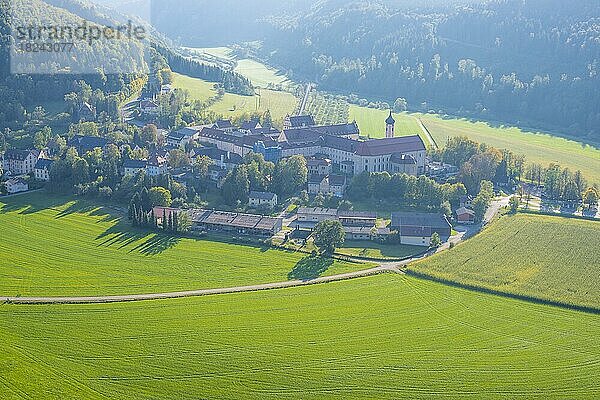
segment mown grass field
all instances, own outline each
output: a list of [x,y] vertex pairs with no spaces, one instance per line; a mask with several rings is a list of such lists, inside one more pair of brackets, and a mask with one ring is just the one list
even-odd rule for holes
[[527,163],[540,163],[545,166],[553,162],[558,163],[563,167],[569,167],[572,171],[580,170],[589,181],[600,183],[600,148],[584,144],[571,140],[547,134],[526,132],[518,128],[498,127],[493,127],[486,123],[482,122],[473,123],[466,120],[452,119],[445,119],[432,115],[415,115],[421,118],[425,125],[439,145],[443,146],[449,137],[462,136],[467,136],[472,139],[498,148],[511,150],[517,154],[525,154]]
[[289,79],[283,74],[272,68],[266,66],[266,65],[251,59],[242,59],[237,61],[237,65],[234,71],[239,73],[249,79],[254,86],[265,88],[269,87],[269,85],[284,85],[289,82]]
[[194,78],[184,75],[176,73],[173,73],[173,87],[180,89],[186,90],[189,92],[190,98],[196,100],[205,101],[212,97],[216,95],[214,88],[215,83],[206,81],[199,79]]
[[[262,114],[270,110],[273,121],[280,126],[286,115],[293,114],[299,100],[292,94],[288,92],[264,89],[258,89],[254,96],[245,96],[229,93],[225,93],[222,99],[211,105],[208,109],[226,118],[238,117],[239,115],[258,113]],[[216,95],[213,83],[179,74],[174,74],[174,87],[188,91],[191,99],[203,101]]]
[[486,229],[482,233],[450,250],[411,265],[409,269],[443,279],[509,293],[528,296],[576,305],[600,308],[600,226],[600,222],[549,216],[518,214],[514,216],[504,216]]
[[288,92],[260,89],[255,96],[243,96],[234,94],[226,93],[222,99],[210,107],[211,110],[226,117],[233,117],[245,114],[249,114],[257,112],[261,114],[269,110],[271,114],[273,121],[280,125],[287,114],[293,114],[299,100],[292,94]]
[[[349,121],[356,121],[361,131],[361,136],[369,136],[372,138],[381,138],[385,137],[385,121],[389,115],[389,111],[357,106],[358,105],[350,105],[349,116]],[[405,113],[394,113],[393,116],[396,121],[395,130],[396,136],[423,135],[422,131],[415,118]],[[425,143],[429,143],[424,136]]]
[[382,244],[374,242],[364,241],[346,241],[342,247],[336,250],[337,253],[352,256],[365,257],[381,259],[394,259],[403,258],[422,253],[427,249],[419,246]]
[[58,399],[104,398],[167,399],[224,398],[245,399],[334,399],[463,398],[592,399],[600,392],[600,363],[600,316],[467,291],[398,275],[385,275],[337,283],[275,291],[149,302],[82,306],[0,306],[0,387],[3,399],[31,398]]
[[0,228],[2,233],[0,243],[0,296],[74,296],[149,293],[195,289],[223,287],[283,281],[293,278],[311,277],[315,275],[341,273],[365,268],[365,265],[326,260],[316,261],[298,253],[280,251],[257,245],[239,245],[218,241],[172,238],[158,234],[131,229],[127,221],[121,221],[113,215],[114,211],[83,201],[72,201],[59,197],[47,197],[43,194],[33,194],[0,200]]

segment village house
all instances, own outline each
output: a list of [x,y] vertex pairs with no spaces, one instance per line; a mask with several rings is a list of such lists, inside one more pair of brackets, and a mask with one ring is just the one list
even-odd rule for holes
[[465,207],[462,207],[456,210],[457,222],[461,224],[473,224],[475,221],[475,212],[472,210]]
[[167,135],[166,140],[166,146],[173,148],[184,148],[190,143],[196,140],[200,137],[200,133],[206,126],[190,126],[172,132]]
[[343,197],[347,184],[347,179],[345,175],[333,174],[328,175],[313,175],[309,176],[307,185],[309,194],[315,194],[332,195],[336,197]]
[[147,175],[152,176],[157,176],[166,174],[168,171],[168,164],[167,159],[156,154],[154,154],[147,160],[146,167],[146,171]]
[[124,161],[123,165],[124,175],[135,175],[141,171],[145,171],[147,166],[147,160],[136,160],[128,159]]
[[19,177],[15,177],[17,178],[12,178],[7,180],[5,183],[5,187],[8,194],[14,194],[28,191],[29,189],[28,183],[23,179]]
[[19,150],[9,149],[4,153],[3,160],[3,167],[4,171],[9,171],[13,175],[23,175],[31,173],[34,169],[40,153],[36,150]]
[[96,120],[96,116],[97,116],[95,107],[87,102],[83,102],[78,108],[76,113],[78,121],[85,122],[91,122]]
[[97,148],[103,149],[110,143],[107,139],[99,137],[93,136],[75,135],[67,143],[69,147],[74,147],[77,151],[79,155],[83,155]]
[[283,218],[277,218],[259,215],[237,213],[197,209],[187,210],[193,225],[193,230],[211,232],[222,232],[269,237],[274,235],[281,231],[283,224]]
[[278,199],[276,194],[269,192],[251,191],[249,194],[249,205],[253,207],[266,206],[273,208],[277,205]]
[[312,157],[307,159],[307,167],[309,175],[329,175],[332,171],[332,165],[331,160],[327,159],[316,158]]
[[222,169],[232,170],[234,167],[243,163],[242,157],[234,153],[229,152],[221,150],[216,147],[209,146],[211,147],[203,147],[195,148],[190,151],[190,159],[194,162],[199,157],[206,157],[210,158],[212,163]]
[[150,99],[145,99],[140,101],[139,106],[140,111],[144,114],[153,115],[157,115],[159,112],[160,108],[159,104],[155,101]]
[[431,243],[431,237],[436,231],[444,242],[451,236],[451,226],[447,218],[443,214],[427,213],[405,212],[392,213],[392,220],[390,226],[391,229],[397,231],[399,235],[401,244],[421,246],[429,247]]
[[55,161],[48,159],[41,158],[37,160],[34,169],[34,175],[36,179],[43,181],[49,181],[50,177],[50,172],[52,165]]

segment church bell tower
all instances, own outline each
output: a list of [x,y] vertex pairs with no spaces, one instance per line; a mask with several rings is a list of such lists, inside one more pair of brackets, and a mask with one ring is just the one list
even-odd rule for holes
[[392,111],[390,109],[390,113],[386,121],[386,133],[385,137],[388,138],[394,138],[395,121],[392,115]]

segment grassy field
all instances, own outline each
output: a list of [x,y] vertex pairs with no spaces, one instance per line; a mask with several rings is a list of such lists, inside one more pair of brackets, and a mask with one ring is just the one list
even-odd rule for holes
[[248,59],[242,59],[237,61],[237,65],[234,71],[239,73],[249,79],[254,86],[265,88],[269,87],[269,85],[286,85],[289,81],[288,77],[276,70],[254,60]]
[[43,194],[34,194],[0,200],[0,224],[2,235],[0,242],[0,296],[32,296],[132,294],[232,286],[283,281],[288,279],[312,277],[321,274],[332,274],[362,269],[365,265],[326,260],[315,260],[296,253],[274,250],[263,246],[239,245],[216,241],[172,238],[154,233],[132,230],[127,222],[122,222],[113,215],[115,211],[99,207],[83,201],[70,201],[64,198],[47,197]]
[[346,241],[343,247],[336,250],[337,253],[346,255],[382,259],[390,258],[394,259],[407,257],[421,253],[427,249],[419,246],[382,244],[374,242],[362,241]]
[[183,89],[188,91],[191,99],[197,100],[204,101],[216,95],[214,88],[215,83],[209,82],[199,79],[194,78],[184,75],[176,73],[173,73],[173,87],[180,89]]
[[38,398],[186,399],[199,398],[272,399],[334,399],[463,398],[592,399],[599,393],[600,355],[600,316],[482,294],[397,275],[387,275],[325,285],[265,292],[149,302],[83,306],[30,306],[0,305],[0,389],[3,399]]
[[[389,111],[375,109],[353,105],[350,105],[349,116],[349,121],[356,120],[363,136],[369,136],[372,138],[381,138],[385,137],[385,121],[389,115]],[[395,113],[394,118],[396,121],[395,132],[396,136],[405,136],[417,134],[423,136],[422,131],[418,124],[417,120],[413,117],[405,113],[399,114]],[[427,143],[426,137],[424,140]]]
[[493,127],[483,122],[474,123],[465,120],[451,119],[446,120],[432,115],[418,115],[439,145],[443,146],[449,137],[460,136],[467,136],[474,140],[502,149],[508,149],[518,154],[524,154],[528,163],[540,163],[545,166],[552,162],[556,162],[565,167],[569,167],[572,171],[581,170],[588,180],[600,183],[600,149],[574,141],[547,134],[526,132],[518,128]]
[[209,108],[211,110],[226,117],[233,117],[247,113],[250,114],[256,112],[263,113],[269,110],[274,121],[280,125],[286,115],[294,113],[298,101],[295,96],[287,92],[261,89],[255,96],[243,96],[234,94],[226,93],[222,99]]
[[518,214],[514,216],[505,216],[478,235],[448,251],[411,265],[410,269],[444,279],[510,293],[578,305],[600,308],[600,222],[564,218],[560,217]]

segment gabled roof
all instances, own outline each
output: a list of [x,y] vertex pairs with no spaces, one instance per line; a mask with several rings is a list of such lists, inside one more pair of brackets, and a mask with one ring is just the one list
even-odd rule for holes
[[127,159],[129,160],[125,160],[123,166],[125,167],[123,168],[142,169],[146,168],[147,164],[147,160],[135,160]]
[[343,136],[356,135],[360,133],[359,127],[356,122],[352,122],[353,123],[331,125],[323,126],[316,126],[311,128],[311,129],[320,133],[335,136]]
[[155,101],[151,100],[144,100],[140,101],[140,107],[143,108],[158,108],[159,106]]
[[166,159],[162,157],[157,155],[158,154],[154,154],[148,159],[147,164],[147,165],[152,166],[159,167],[167,163],[167,161]]
[[465,207],[462,207],[457,210],[456,209],[456,214],[459,215],[467,214],[473,216],[475,215],[475,212],[472,210]]
[[35,169],[40,170],[50,170],[51,167],[54,162],[53,160],[47,159],[38,159],[35,165]]
[[451,226],[447,219],[443,214],[431,213],[401,212],[392,213],[391,227],[403,227],[407,226],[412,227],[417,227],[438,228],[449,229]]
[[329,184],[333,186],[344,186],[346,183],[346,176],[344,175],[333,174],[329,175]]
[[68,142],[68,146],[75,147],[85,151],[90,150],[97,148],[102,148],[106,146],[109,142],[107,139],[99,137],[91,136],[76,135]]
[[27,185],[27,181],[20,177],[14,177],[16,178],[11,178],[6,181],[5,183],[8,185],[13,185],[22,184]]
[[308,180],[307,183],[310,184],[319,184],[327,177],[323,175],[314,174],[312,174],[308,176]]
[[425,144],[419,135],[412,135],[414,136],[409,136],[381,139],[377,139],[361,142],[360,141],[357,147],[356,154],[362,156],[376,156],[394,153],[403,153],[426,150]]
[[300,116],[290,116],[289,119],[290,124],[292,128],[305,127],[313,126],[316,125],[314,119],[311,115],[304,115]]
[[29,155],[34,155],[32,156],[37,157],[37,150],[24,150],[10,149],[5,152],[3,156],[5,160],[10,160],[23,161],[29,157]]
[[254,130],[258,128],[260,128],[260,123],[258,119],[253,119],[251,120],[242,122],[240,129],[241,130],[245,130],[249,131]]
[[359,147],[363,143],[355,140],[342,137],[338,137],[327,135],[323,136],[325,146],[339,150],[351,153],[355,153]]
[[283,131],[280,137],[280,141],[284,141],[293,144],[302,144],[313,143],[319,141],[323,135],[320,133],[309,128],[294,128]]
[[324,215],[336,217],[337,215],[337,210],[335,209],[316,207],[299,207],[297,211],[298,214]]
[[391,156],[390,161],[392,163],[402,165],[416,165],[417,163],[415,159],[412,155],[395,153]]
[[217,120],[214,124],[213,126],[219,129],[229,129],[234,128],[234,127],[231,121],[229,120]]
[[276,194],[275,193],[267,192],[251,191],[249,194],[249,198],[254,199],[258,199],[263,200],[272,201],[276,198]]

